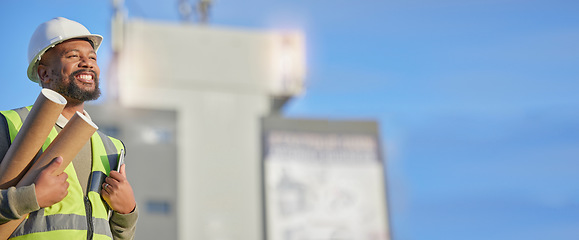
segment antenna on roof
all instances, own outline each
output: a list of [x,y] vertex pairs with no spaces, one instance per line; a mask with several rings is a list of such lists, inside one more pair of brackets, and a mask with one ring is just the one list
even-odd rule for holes
[[209,14],[209,10],[211,6],[212,0],[201,0],[198,2],[197,9],[199,14],[200,22],[203,24],[207,24],[208,22]]
[[212,4],[212,0],[197,0],[197,4],[193,4],[187,0],[179,0],[178,6],[179,12],[181,16],[183,22],[191,22],[193,15],[197,16],[197,21],[202,24],[207,24],[209,21],[209,10]]

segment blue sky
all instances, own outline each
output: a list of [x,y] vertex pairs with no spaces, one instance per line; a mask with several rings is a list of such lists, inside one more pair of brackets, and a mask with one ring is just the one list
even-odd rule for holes
[[[393,240],[559,239],[564,240],[578,239],[579,229],[579,96],[579,2],[570,0],[333,0],[250,0],[244,1],[216,0],[211,17],[213,25],[259,29],[302,29],[307,36],[308,92],[290,101],[284,112],[287,116],[341,119],[373,119],[379,122],[386,157]],[[0,49],[4,57],[0,79],[0,109],[8,109],[33,103],[39,89],[26,78],[26,55],[28,39],[38,24],[56,16],[65,16],[85,24],[94,32],[109,37],[110,1],[4,1],[0,6],[0,25],[5,34]],[[126,0],[129,17],[176,22],[178,18],[175,1]],[[101,67],[105,72],[110,56],[110,45],[106,39],[98,55]]]

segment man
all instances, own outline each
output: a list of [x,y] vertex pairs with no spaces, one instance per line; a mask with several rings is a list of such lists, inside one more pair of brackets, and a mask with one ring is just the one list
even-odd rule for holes
[[[127,180],[124,163],[119,170],[111,164],[121,153],[125,146],[118,140],[97,132],[91,138],[64,172],[57,176],[51,175],[63,161],[61,157],[56,158],[41,172],[32,185],[1,190],[0,199],[0,224],[29,215],[12,234],[11,238],[28,239],[133,239],[138,215],[132,188]],[[29,59],[28,76],[30,80],[37,82],[44,88],[51,89],[66,97],[67,103],[55,126],[56,130],[60,131],[68,121],[77,111],[88,117],[83,105],[87,101],[96,99],[100,96],[99,81],[100,70],[97,64],[97,50],[102,40],[101,36],[92,34],[80,23],[59,17],[39,25],[31,39],[29,47]],[[17,126],[24,121],[24,117],[4,111],[0,115],[0,161],[4,156],[11,141],[9,132],[16,128],[8,125]],[[21,108],[13,111],[25,112],[30,108]]]

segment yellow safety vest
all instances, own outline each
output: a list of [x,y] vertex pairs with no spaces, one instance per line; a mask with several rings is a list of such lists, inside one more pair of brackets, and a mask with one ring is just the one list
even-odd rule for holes
[[[85,239],[92,239],[96,240],[113,239],[108,220],[110,207],[100,197],[101,186],[111,169],[116,170],[117,162],[120,151],[124,146],[122,142],[97,131],[91,136],[92,158],[92,167],[88,189],[88,194],[84,194],[72,162],[63,171],[68,174],[68,195],[61,201],[53,205],[31,213],[18,227],[12,234],[10,239]],[[7,119],[11,143],[22,125],[32,106],[0,112]],[[45,150],[57,135],[57,129],[53,128],[43,146],[41,151]]]

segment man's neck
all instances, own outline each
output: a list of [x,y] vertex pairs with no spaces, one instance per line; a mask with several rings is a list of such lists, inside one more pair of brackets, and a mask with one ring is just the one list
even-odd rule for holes
[[65,107],[62,112],[62,114],[66,119],[70,120],[75,113],[75,112],[79,111],[77,112],[83,113],[84,111],[84,103],[74,104],[73,104],[69,102]]

